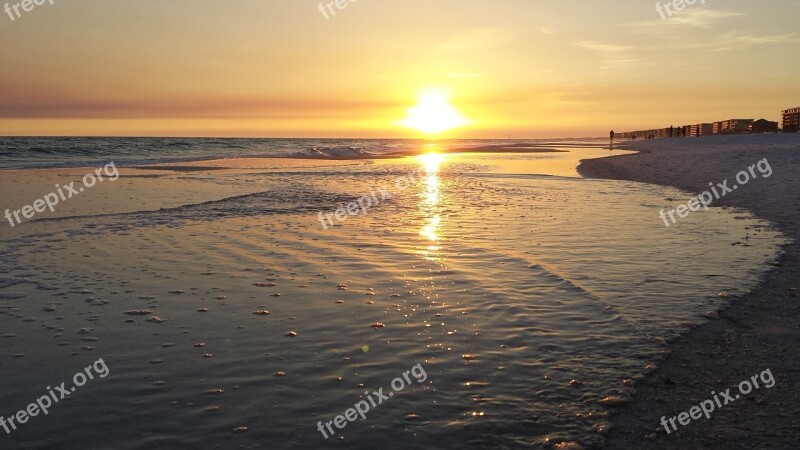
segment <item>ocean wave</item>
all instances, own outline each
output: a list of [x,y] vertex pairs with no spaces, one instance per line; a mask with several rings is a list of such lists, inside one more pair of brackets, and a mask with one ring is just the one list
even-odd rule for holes
[[563,145],[569,141],[549,140],[485,140],[463,139],[432,141],[412,139],[326,139],[242,138],[129,138],[107,137],[0,137],[0,169],[83,167],[95,166],[113,161],[119,166],[234,158],[261,157],[340,158],[373,157],[392,154],[407,154],[423,151],[433,146],[445,151],[449,149],[474,149],[483,147],[500,146],[507,148],[536,147],[547,145]]
[[293,156],[302,157],[315,156],[324,158],[337,157],[369,156],[376,156],[376,154],[369,151],[362,147],[340,146],[338,147],[312,147],[303,152],[299,152],[292,155]]

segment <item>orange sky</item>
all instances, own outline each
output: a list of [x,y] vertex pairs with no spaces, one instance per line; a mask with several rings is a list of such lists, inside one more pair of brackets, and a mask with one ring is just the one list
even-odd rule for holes
[[0,17],[0,135],[105,135],[317,137],[421,137],[400,123],[422,90],[434,86],[444,89],[469,124],[442,136],[467,138],[601,136],[609,131],[735,118],[766,118],[778,121],[780,109],[800,105],[798,17],[800,2],[786,0],[705,2],[662,20],[652,2],[633,0],[598,2],[594,0],[549,1],[359,0],[325,19],[316,0],[54,0],[12,19],[5,12]]

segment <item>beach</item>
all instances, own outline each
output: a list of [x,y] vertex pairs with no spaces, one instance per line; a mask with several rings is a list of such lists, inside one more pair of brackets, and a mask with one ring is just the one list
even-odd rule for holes
[[800,113],[798,1],[766,2],[670,0],[625,3],[514,1],[469,3],[456,0],[151,2],[101,1],[14,0],[0,5],[0,409],[0,450],[346,449],[361,450],[481,450],[800,449],[799,367]]
[[[231,441],[244,448],[369,448],[378,439],[388,448],[601,448],[611,424],[608,414],[631,398],[633,384],[657,367],[674,339],[706,321],[733,296],[747,294],[772,265],[785,238],[768,223],[743,210],[715,208],[683,218],[680,226],[665,228],[657,212],[667,198],[680,199],[686,191],[654,184],[581,178],[575,167],[588,157],[600,162],[610,151],[595,143],[525,145],[530,152],[417,152],[396,158],[214,158],[146,163],[84,165],[82,159],[62,168],[19,168],[19,156],[0,178],[6,207],[14,209],[46,197],[56,184],[80,192],[30,219],[3,228],[0,287],[1,375],[16,387],[0,393],[5,418],[101,357],[110,374],[85,385],[50,410],[5,436],[14,448],[171,448],[180,447],[227,448]],[[395,394],[343,428],[325,426],[350,407],[376,397],[375,391]],[[89,184],[85,174],[103,174],[104,181]],[[95,141],[71,144],[91,149]],[[141,142],[117,143],[139,149]]]
[[[669,355],[658,365],[658,369],[636,385],[632,403],[620,407],[611,419],[612,426],[606,448],[675,449],[725,448],[730,449],[792,449],[800,445],[800,407],[796,384],[800,366],[796,356],[800,350],[798,335],[800,267],[798,263],[800,220],[800,140],[797,135],[755,135],[692,139],[663,139],[630,143],[625,146],[640,150],[639,154],[584,161],[578,170],[586,177],[629,180],[677,187],[688,193],[684,200],[709,188],[708,183],[734,179],[737,173],[766,157],[775,173],[771,177],[753,181],[720,199],[715,206],[744,208],[771,222],[792,241],[783,246],[783,254],[752,292],[732,298],[728,306],[715,318],[669,343]],[[660,424],[661,416],[672,417],[711,397],[711,393],[734,387],[769,368],[777,381],[773,388],[756,390],[749,396],[716,410],[709,420],[695,420],[668,435]]]

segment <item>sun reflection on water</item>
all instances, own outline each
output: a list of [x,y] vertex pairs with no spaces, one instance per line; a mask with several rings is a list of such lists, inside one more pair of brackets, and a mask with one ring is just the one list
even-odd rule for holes
[[440,228],[442,220],[439,204],[441,200],[439,173],[440,166],[445,161],[445,155],[433,152],[418,156],[417,159],[423,167],[426,174],[420,194],[421,199],[420,204],[421,215],[424,219],[424,223],[418,233],[429,241],[425,249],[422,253],[427,259],[432,261],[436,259],[435,255],[440,249]]

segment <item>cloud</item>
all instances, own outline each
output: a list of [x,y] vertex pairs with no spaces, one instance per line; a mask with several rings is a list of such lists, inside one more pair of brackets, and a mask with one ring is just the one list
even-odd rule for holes
[[[653,20],[631,24],[629,27],[634,33],[649,34],[661,42],[658,46],[652,45],[651,51],[662,50],[692,50],[716,52],[740,50],[755,46],[794,43],[799,42],[798,35],[791,33],[782,34],[760,35],[747,32],[733,30],[723,33],[719,33],[720,27],[719,23],[732,18],[749,16],[739,12],[718,10],[705,7],[696,7],[692,9],[687,9],[664,20],[657,18]],[[698,32],[689,36],[691,30]]]
[[747,16],[747,14],[737,12],[720,10],[697,6],[691,9],[687,9],[681,12],[675,12],[672,16],[665,19],[656,18],[648,21],[633,23],[630,26],[641,31],[658,32],[662,32],[664,27],[675,28],[687,27],[692,28],[707,28],[728,18]]
[[726,33],[712,36],[702,39],[697,39],[689,41],[676,41],[661,47],[662,49],[679,50],[690,50],[714,52],[739,51],[758,46],[788,44],[795,44],[800,42],[800,35],[790,33],[766,35],[761,35],[736,31],[732,31]]
[[470,51],[491,48],[501,45],[509,41],[511,37],[508,30],[496,28],[473,28],[455,35],[439,45],[439,50],[445,52],[453,52]]
[[707,46],[707,49],[713,51],[725,51],[740,50],[746,48],[763,45],[783,44],[800,42],[800,38],[796,34],[769,35],[739,34],[736,32],[730,32],[720,36],[712,43]]
[[581,41],[574,44],[579,47],[594,51],[600,53],[609,54],[613,54],[630,51],[634,49],[634,47],[628,46],[621,46],[619,45],[602,43],[594,41]]
[[[64,91],[58,96],[52,89],[49,93],[25,92],[18,91],[14,94],[0,96],[0,118],[5,119],[60,119],[70,119],[113,118],[117,119],[170,118],[249,118],[272,119],[341,118],[365,117],[378,111],[388,110],[401,106],[393,102],[376,100],[360,101],[348,99],[320,99],[305,97],[282,97],[236,96],[228,97],[203,95],[191,96],[167,96],[163,97],[139,96],[113,98],[89,94],[81,95]],[[0,88],[0,94],[4,94],[4,90]]]
[[632,56],[632,52],[637,48],[630,46],[624,46],[593,41],[579,41],[572,45],[594,52],[601,59],[603,64],[600,68],[604,70],[613,69],[631,65],[640,62]]
[[454,78],[481,78],[483,75],[479,73],[450,73],[447,77]]

